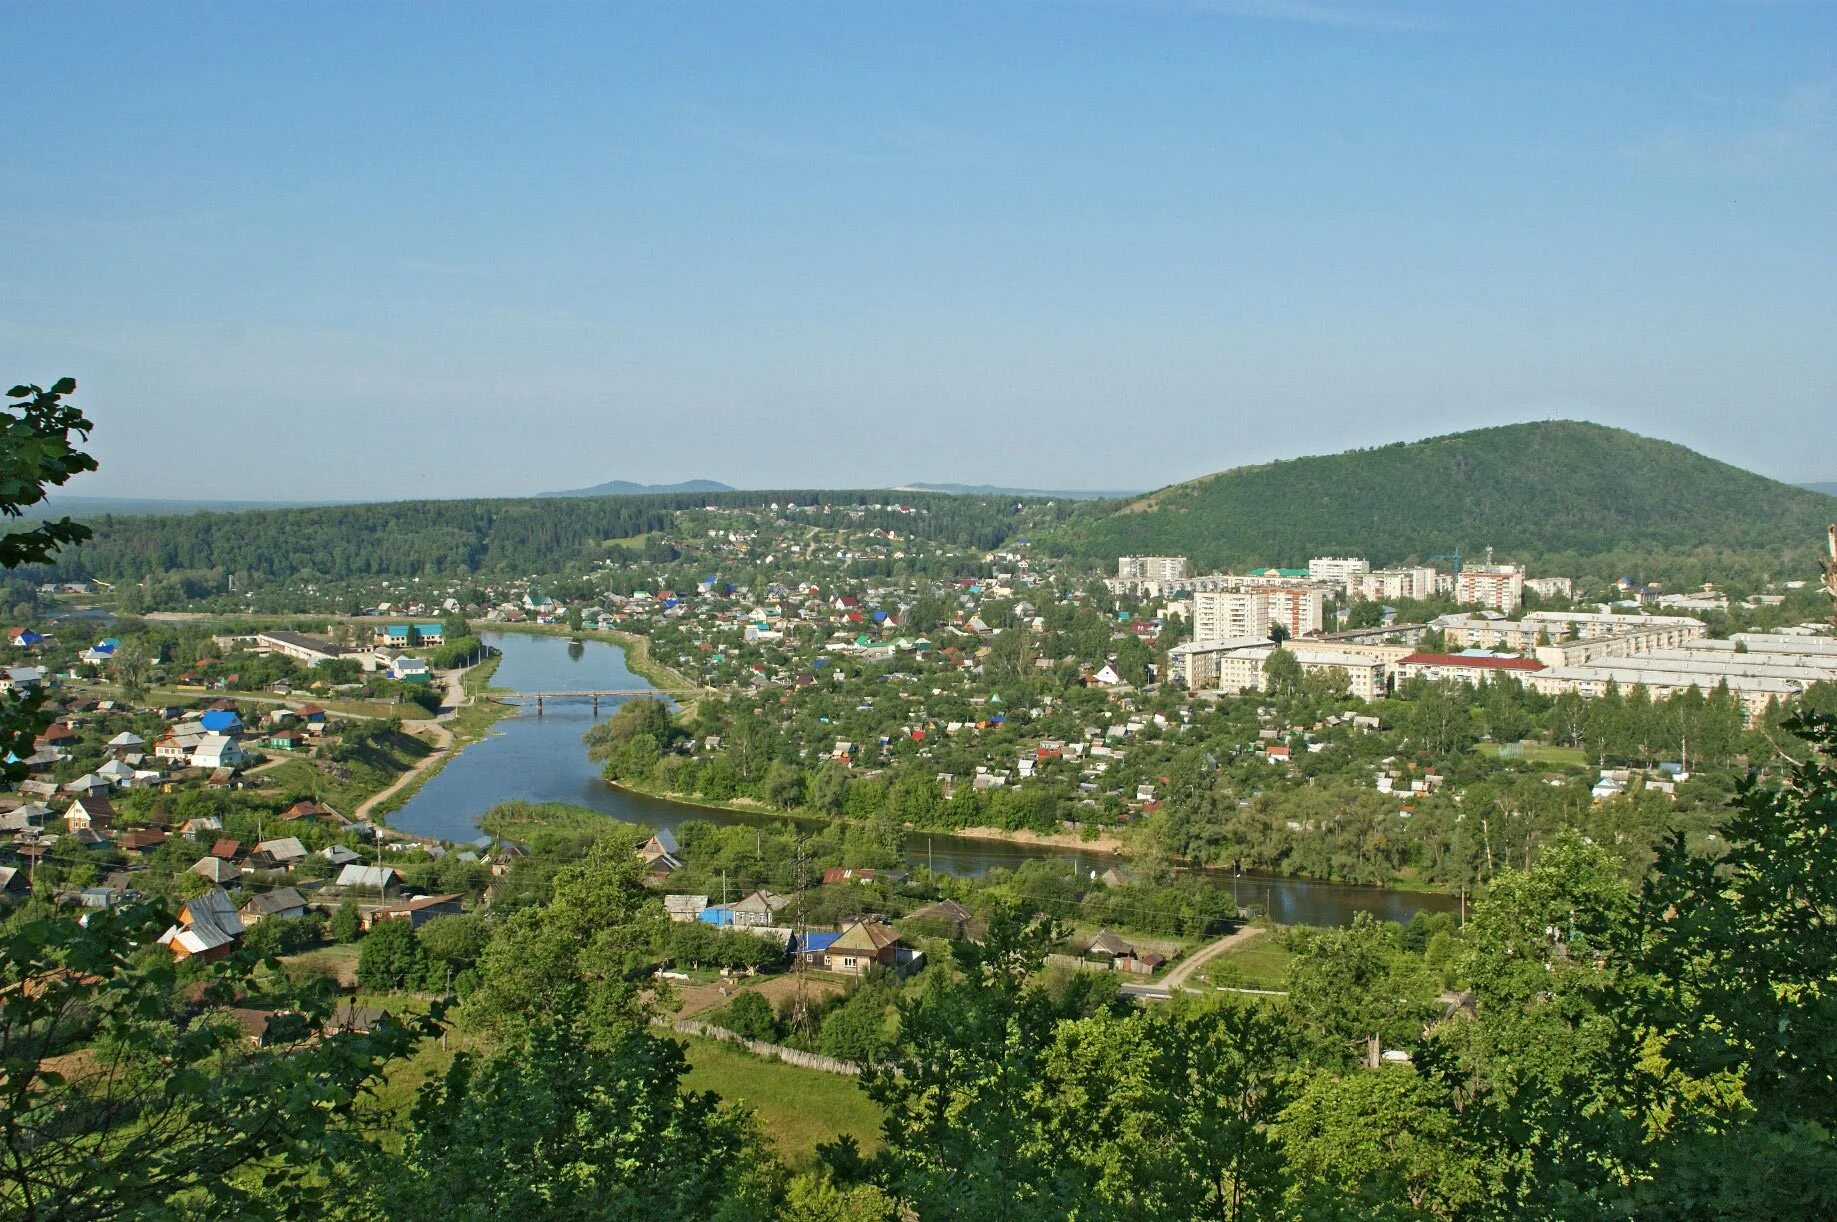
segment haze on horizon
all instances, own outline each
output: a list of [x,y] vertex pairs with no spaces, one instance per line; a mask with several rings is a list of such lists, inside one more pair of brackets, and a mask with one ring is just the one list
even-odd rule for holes
[[998,0],[913,6],[736,2],[675,5],[10,5],[0,9],[0,39],[35,69],[4,103],[0,350],[8,383],[76,375],[103,468],[68,488],[73,495],[307,500],[522,494],[622,480],[716,479],[742,487],[881,486],[919,480],[1056,488],[1150,488],[1231,466],[1549,416],[1592,420],[1666,438],[1784,480],[1837,480],[1836,351],[1837,13],[1830,5],[1702,1],[1506,6],[1343,0]]

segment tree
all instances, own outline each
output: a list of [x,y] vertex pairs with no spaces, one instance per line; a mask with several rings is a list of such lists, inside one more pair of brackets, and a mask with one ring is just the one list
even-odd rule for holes
[[1443,1107],[1434,1084],[1405,1065],[1338,1075],[1314,1074],[1276,1126],[1292,1182],[1288,1202],[1301,1216],[1355,1218],[1453,1217],[1486,1201],[1487,1193],[1479,1158],[1460,1142],[1457,1116]]
[[[64,397],[75,392],[75,380],[67,377],[57,381],[49,391],[30,385],[15,386],[6,393],[9,401],[0,407],[0,517],[17,518],[44,500],[49,488],[61,486],[78,473],[97,470],[95,459],[74,447],[72,434],[86,441],[92,424],[78,409],[63,402]],[[92,530],[66,517],[31,529],[0,533],[0,568],[10,570],[25,565],[46,563],[61,547],[90,540]],[[0,759],[24,760],[34,753],[33,739],[47,724],[40,714],[45,692],[40,688],[29,688],[0,695]],[[0,777],[15,781],[26,776],[26,766],[22,763],[0,763]]]
[[550,901],[544,906],[521,908],[497,925],[478,965],[480,987],[467,998],[462,1016],[485,1029],[513,1031],[547,1014],[577,1014],[589,1031],[610,1038],[645,1015],[649,973],[658,961],[669,923],[639,878],[639,867],[628,838],[606,834],[593,842],[580,859],[555,873]]
[[488,942],[490,930],[483,917],[473,913],[458,913],[433,918],[416,931],[416,938],[427,957],[456,972],[474,966]]
[[375,991],[391,991],[419,987],[426,976],[426,958],[408,920],[388,919],[377,921],[359,944],[359,957],[356,972],[359,987]]
[[1634,959],[1642,970],[1630,978],[1626,1039],[1636,1049],[1661,1052],[1674,1071],[1650,1085],[1644,1108],[1672,1118],[1666,1165],[1712,1181],[1702,1187],[1717,1194],[1742,1182],[1745,1164],[1766,1151],[1804,1170],[1837,1164],[1828,1135],[1837,1129],[1837,840],[1831,833],[1837,818],[1837,718],[1807,715],[1789,727],[1810,749],[1788,765],[1778,785],[1748,784],[1722,833],[1728,849],[1719,862],[1693,856],[1677,834],[1665,843],[1638,900],[1638,912],[1617,952]]
[[1360,1059],[1373,1039],[1388,1047],[1406,1046],[1418,1039],[1425,1020],[1435,1011],[1436,986],[1415,958],[1399,954],[1399,927],[1360,911],[1348,928],[1296,930],[1297,952],[1289,971],[1289,1001],[1297,1019],[1320,1036],[1326,1056],[1348,1064]]
[[[140,964],[133,947],[150,945],[170,918],[150,905],[90,914],[85,925],[63,919],[26,923],[0,942],[0,1215],[29,1219],[286,1216],[320,1212],[312,1201],[354,1144],[334,1123],[377,1078],[384,1059],[407,1051],[412,1033],[388,1021],[368,1035],[319,1034],[334,997],[328,986],[303,991],[269,1021],[263,1049],[249,1050],[243,1027],[216,1016],[188,1024],[174,1006],[179,974],[159,946]],[[205,1001],[222,1006],[252,982],[236,959],[209,972]]]
[[1277,648],[1270,653],[1264,663],[1265,684],[1267,691],[1279,696],[1291,695],[1300,689],[1303,677],[1303,669],[1295,654],[1288,650]]
[[796,766],[782,761],[775,761],[768,767],[762,786],[764,799],[770,804],[786,810],[794,808],[804,796],[804,783],[802,774]]
[[769,1042],[776,1037],[776,1025],[771,1005],[763,995],[755,991],[743,990],[727,1006],[724,1025],[744,1038]]
[[420,1091],[408,1123],[399,1160],[373,1150],[369,1172],[343,1181],[367,1194],[366,1215],[479,1220],[520,1217],[702,1219],[765,1217],[769,1159],[751,1127],[710,1093],[681,1090],[686,1065],[680,1046],[632,1028],[610,1040],[556,1016],[543,1015],[510,1046],[482,1061],[461,1052],[445,1075]]
[[361,917],[356,904],[347,899],[341,902],[333,912],[328,925],[329,936],[336,942],[346,944],[357,940],[361,933]]

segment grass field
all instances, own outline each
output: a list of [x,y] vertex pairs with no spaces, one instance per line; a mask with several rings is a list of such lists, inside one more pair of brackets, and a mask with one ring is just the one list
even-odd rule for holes
[[[407,732],[392,736],[379,745],[359,751],[354,758],[338,762],[305,758],[290,758],[263,774],[276,786],[286,792],[309,793],[341,812],[351,812],[366,798],[386,788],[418,761],[432,752],[432,746]],[[349,776],[342,779],[329,770],[335,767],[344,770]]]
[[1287,989],[1288,968],[1293,956],[1283,945],[1279,933],[1268,931],[1235,949],[1219,956],[1202,967],[1199,972],[1205,983],[1221,986],[1282,991]]
[[717,1041],[678,1036],[686,1043],[691,1069],[684,1082],[686,1088],[712,1091],[725,1100],[745,1104],[757,1113],[761,1127],[786,1161],[796,1167],[810,1164],[816,1146],[846,1133],[855,1137],[865,1154],[879,1149],[881,1113],[852,1078],[805,1069],[755,1056]]
[[[1580,748],[1527,742],[1522,744],[1512,744],[1513,749],[1522,748],[1522,754],[1517,756],[1526,762],[1553,767],[1586,767],[1589,762],[1585,751]],[[1489,754],[1497,755],[1502,753],[1500,744],[1483,744],[1481,749]]]

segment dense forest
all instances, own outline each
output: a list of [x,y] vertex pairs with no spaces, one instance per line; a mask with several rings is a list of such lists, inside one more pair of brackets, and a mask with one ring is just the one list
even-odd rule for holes
[[1601,560],[1638,577],[1657,562],[1687,581],[1693,568],[1709,575],[1773,556],[1776,574],[1794,566],[1784,558],[1814,546],[1837,510],[1837,499],[1758,476],[1665,441],[1588,423],[1560,421],[1498,427],[1370,449],[1238,468],[1158,492],[1097,519],[1069,524],[1050,540],[1063,551],[1106,566],[1121,554],[1189,554],[1200,572],[1241,566],[1301,564],[1313,555],[1362,555],[1381,565],[1493,548],[1510,559],[1548,561],[1552,571],[1583,575]]
[[[1017,502],[1008,499],[866,491],[793,490],[670,494],[629,497],[424,501],[149,517],[105,517],[89,522],[95,537],[63,553],[42,573],[49,579],[129,579],[172,574],[235,574],[243,581],[274,581],[310,577],[338,580],[472,575],[503,576],[557,573],[607,557],[609,543],[668,531],[678,511],[708,506],[737,509],[771,505],[859,507],[864,515],[858,524],[974,548],[992,548],[1012,536],[1022,521]],[[884,507],[897,504],[919,510],[911,514]]]

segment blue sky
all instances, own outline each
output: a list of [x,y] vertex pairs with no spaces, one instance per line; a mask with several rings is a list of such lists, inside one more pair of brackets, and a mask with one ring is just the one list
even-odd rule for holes
[[0,109],[0,372],[11,382],[77,375],[104,469],[70,490],[92,494],[324,498],[521,493],[611,479],[714,478],[745,486],[862,486],[921,479],[1100,489],[1154,486],[1233,465],[1518,420],[1576,416],[1653,433],[1785,479],[1837,479],[1837,7],[1816,1],[1534,4],[1248,0],[979,0],[975,3],[661,4],[0,5],[0,38],[16,71]]

